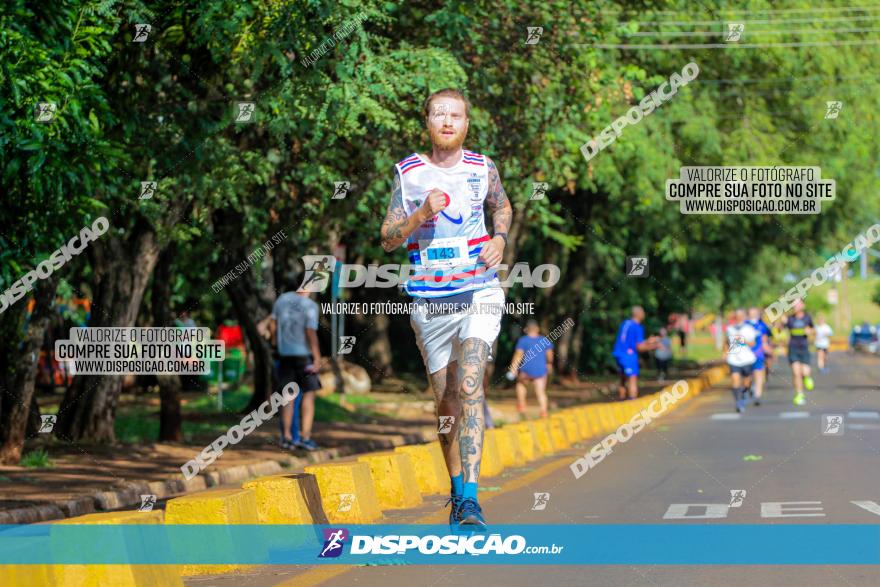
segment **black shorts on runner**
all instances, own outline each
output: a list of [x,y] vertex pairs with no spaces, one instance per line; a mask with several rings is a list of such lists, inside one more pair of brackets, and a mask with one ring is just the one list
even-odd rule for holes
[[754,364],[751,364],[743,366],[737,366],[729,365],[730,370],[731,374],[739,373],[743,377],[749,377],[752,375]]
[[791,365],[796,362],[808,365],[810,364],[810,354],[808,349],[796,349],[788,348],[788,360]]
[[320,380],[317,374],[305,372],[305,367],[313,363],[311,356],[281,356],[279,367],[279,384],[282,389],[289,383],[293,382],[297,384],[302,392],[308,392],[315,391],[321,388]]

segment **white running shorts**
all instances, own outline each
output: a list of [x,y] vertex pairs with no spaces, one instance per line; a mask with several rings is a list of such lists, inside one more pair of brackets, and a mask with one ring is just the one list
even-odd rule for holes
[[504,291],[499,287],[490,287],[439,298],[426,299],[422,298],[415,301],[416,309],[412,313],[410,319],[423,360],[429,373],[435,373],[460,357],[460,343],[469,338],[477,338],[486,342],[490,348],[490,361],[492,360],[491,349],[499,333],[504,304]]

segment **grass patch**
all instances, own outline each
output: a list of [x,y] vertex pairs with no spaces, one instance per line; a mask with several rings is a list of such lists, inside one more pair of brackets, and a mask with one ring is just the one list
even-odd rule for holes
[[[234,390],[224,390],[223,397],[223,408],[224,412],[229,412],[238,413],[246,407],[250,399],[253,392],[249,387],[242,386]],[[182,412],[187,413],[207,413],[205,414],[217,413],[217,394],[209,394],[205,393],[196,399],[190,400],[182,407]]]
[[[863,280],[858,276],[858,262],[851,265],[856,274],[853,278],[847,278],[845,298],[840,284],[834,284],[839,293],[839,303],[848,305],[851,317],[850,326],[859,324],[866,320],[872,324],[880,323],[880,307],[872,301],[872,296],[875,290],[880,284],[880,278],[869,275],[869,279]],[[808,308],[812,305],[815,309],[811,309],[814,321],[817,313],[824,313],[827,321],[833,328],[836,336],[848,337],[849,332],[845,327],[845,313],[836,306],[832,306],[827,303],[827,292],[833,285],[827,282],[810,290],[807,300]]]
[[[721,352],[716,349],[714,339],[707,333],[700,333],[698,334],[689,336],[687,342],[687,351],[684,358],[699,362],[705,362],[717,360],[721,357]],[[680,350],[675,344],[676,352],[676,358],[681,358],[680,354]]]
[[55,466],[50,459],[48,453],[43,449],[39,449],[28,453],[21,458],[19,465],[27,468],[51,468]]
[[368,395],[346,395],[334,393],[322,398],[339,406],[344,398],[346,404],[355,405],[369,405],[378,403],[378,401]]
[[[182,431],[184,442],[193,443],[196,436],[203,436],[216,437],[227,433],[232,425],[239,423],[242,416],[237,417],[231,416],[229,420],[224,422],[195,422],[183,421],[182,426]],[[270,425],[267,421],[265,425]]]
[[115,436],[119,442],[130,444],[157,441],[159,433],[159,422],[158,411],[145,408],[131,408],[118,412],[114,423]]
[[359,419],[353,413],[340,406],[338,399],[332,400],[325,397],[315,397],[315,422],[355,422]]

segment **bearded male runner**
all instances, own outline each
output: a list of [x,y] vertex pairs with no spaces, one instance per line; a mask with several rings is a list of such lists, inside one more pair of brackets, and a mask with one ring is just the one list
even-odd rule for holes
[[[512,219],[512,208],[501,183],[498,171],[490,157],[462,149],[469,125],[470,103],[460,91],[446,88],[430,95],[424,103],[424,114],[432,145],[431,155],[414,153],[396,164],[392,196],[381,230],[382,247],[389,252],[406,242],[409,261],[415,272],[405,284],[406,292],[417,300],[410,320],[434,391],[437,416],[446,424],[454,416],[451,428],[441,428],[439,436],[451,482],[451,502],[450,526],[482,531],[487,527],[476,497],[485,425],[483,417],[483,375],[492,345],[499,332],[504,295],[494,268],[501,262]],[[487,233],[483,211],[485,203],[490,207],[494,229],[492,238]]]

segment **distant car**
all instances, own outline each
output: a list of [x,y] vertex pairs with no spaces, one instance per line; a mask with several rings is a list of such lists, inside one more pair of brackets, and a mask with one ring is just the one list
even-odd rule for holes
[[850,352],[865,352],[875,354],[880,350],[880,346],[877,335],[877,327],[864,323],[853,327],[849,340],[850,346]]

